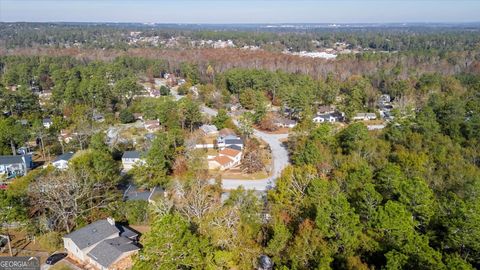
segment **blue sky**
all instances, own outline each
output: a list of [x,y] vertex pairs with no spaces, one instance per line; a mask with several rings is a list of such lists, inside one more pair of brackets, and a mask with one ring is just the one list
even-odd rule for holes
[[480,0],[335,0],[283,0],[279,1],[271,0],[101,0],[0,0],[0,21],[22,21],[45,22],[50,21],[59,22],[63,21],[74,22],[146,22],[169,23],[338,23],[416,22],[480,22]]

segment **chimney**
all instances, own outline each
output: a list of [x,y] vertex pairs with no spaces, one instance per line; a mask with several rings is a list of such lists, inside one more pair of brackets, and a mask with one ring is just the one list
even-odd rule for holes
[[115,226],[115,222],[114,218],[110,217],[108,217],[107,220],[110,224],[110,225]]

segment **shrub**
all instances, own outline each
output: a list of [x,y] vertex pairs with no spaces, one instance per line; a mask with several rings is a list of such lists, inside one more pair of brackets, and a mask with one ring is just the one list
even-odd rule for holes
[[49,252],[50,253],[55,251],[61,248],[62,246],[62,238],[60,234],[60,233],[51,231],[35,238],[41,248]]
[[134,122],[135,118],[133,114],[130,111],[126,110],[122,110],[119,116],[121,123],[126,124],[126,123],[130,123]]

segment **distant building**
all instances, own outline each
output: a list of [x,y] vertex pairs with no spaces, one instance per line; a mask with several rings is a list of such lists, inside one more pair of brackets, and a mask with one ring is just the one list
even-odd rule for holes
[[378,102],[380,105],[387,104],[391,102],[391,98],[390,95],[386,94],[382,94],[384,95],[381,95],[378,101]]
[[215,125],[211,125],[203,124],[199,129],[206,135],[217,135],[220,133]]
[[380,130],[385,128],[385,125],[381,124],[379,125],[368,125],[367,128],[369,130]]
[[375,113],[357,113],[352,119],[356,121],[358,120],[365,121],[371,120],[375,120],[377,117]]
[[178,82],[179,87],[180,86],[186,83],[186,80],[184,79],[179,79]]
[[52,162],[52,166],[60,170],[64,170],[68,168],[68,164],[70,159],[74,156],[74,153],[72,152],[68,152],[59,156]]
[[42,121],[43,126],[48,129],[53,125],[53,120],[52,122],[51,118],[47,117],[49,118],[44,118]]
[[143,165],[145,162],[146,161],[142,158],[141,157],[141,153],[137,151],[125,151],[122,157],[122,162],[123,168],[125,171],[129,171],[130,170],[135,166]]
[[62,142],[62,141],[68,144],[69,142],[73,140],[73,136],[72,135],[68,130],[64,129],[63,128],[60,132],[60,135],[58,136],[58,140]]
[[344,114],[340,112],[332,112],[334,113],[328,112],[330,113],[318,114],[313,118],[313,122],[318,123],[329,123],[340,122],[344,120]]
[[137,245],[138,237],[138,233],[125,226],[117,224],[113,219],[110,218],[94,222],[63,237],[64,247],[70,257],[80,263],[87,264],[86,269],[91,269],[91,268],[103,270],[118,269],[129,269],[132,265],[131,256],[137,253],[141,249]]
[[274,120],[274,124],[276,127],[283,128],[292,128],[296,126],[297,124],[297,122],[295,120],[289,119],[282,117],[276,117]]
[[144,127],[147,131],[152,132],[158,131],[160,128],[160,124],[159,120],[146,120],[144,123]]
[[94,113],[92,117],[92,120],[96,122],[104,122],[105,120],[104,115],[100,113]]
[[11,156],[0,156],[0,174],[6,177],[7,179],[26,175],[33,166],[32,159],[31,155],[13,155]]
[[228,111],[233,112],[237,111],[241,108],[240,104],[233,104],[227,103],[229,104],[225,104],[225,107]]

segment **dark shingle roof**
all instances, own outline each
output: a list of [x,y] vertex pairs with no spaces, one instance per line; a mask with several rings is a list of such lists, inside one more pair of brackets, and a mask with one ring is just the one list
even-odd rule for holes
[[73,232],[63,237],[68,238],[72,240],[79,249],[83,249],[93,245],[116,233],[118,234],[120,231],[116,226],[112,225],[106,220],[99,220]]
[[243,145],[243,141],[240,139],[226,139],[225,142],[226,145],[235,144]]
[[122,157],[123,158],[140,158],[140,152],[136,151],[125,151]]
[[127,238],[123,237],[115,237],[117,238],[107,239],[100,243],[87,254],[87,255],[93,259],[98,263],[104,267],[107,268],[112,264],[118,259],[120,258],[123,253],[138,250],[141,248],[131,243],[133,242]]
[[10,156],[0,156],[0,164],[16,164],[23,163],[23,161],[22,156],[18,155],[14,156],[12,155]]
[[135,238],[136,238],[140,235],[135,231],[134,230],[122,225],[116,225],[117,229],[119,229],[120,233],[120,236],[132,239]]
[[130,190],[124,194],[124,200],[129,201],[137,200],[148,201],[149,196],[150,198],[151,192],[148,190],[146,190],[142,191],[134,189],[135,190]]
[[68,152],[66,153],[65,153],[57,157],[54,161],[54,162],[62,160],[68,161],[69,160],[74,156],[74,153],[72,152]]

